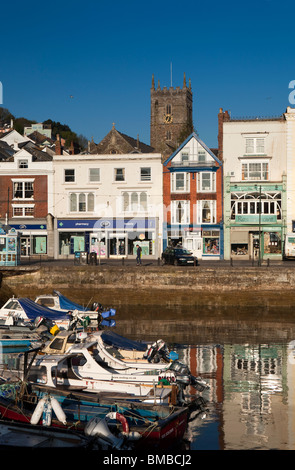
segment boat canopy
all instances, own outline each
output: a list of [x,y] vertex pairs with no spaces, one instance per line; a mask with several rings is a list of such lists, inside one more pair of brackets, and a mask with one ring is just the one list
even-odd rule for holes
[[28,298],[19,298],[17,299],[30,321],[34,321],[38,315],[53,321],[66,319],[69,320],[70,318],[68,313],[63,313],[57,310],[54,310],[38,304]]
[[102,340],[103,340],[106,345],[111,346],[118,349],[132,350],[141,351],[146,351],[147,347],[146,343],[133,340],[123,337],[112,331],[106,330],[104,330],[101,335]]
[[56,291],[55,289],[54,294],[58,295],[61,309],[73,310],[77,310],[86,312],[90,308],[86,308],[70,300],[63,295],[58,291]]

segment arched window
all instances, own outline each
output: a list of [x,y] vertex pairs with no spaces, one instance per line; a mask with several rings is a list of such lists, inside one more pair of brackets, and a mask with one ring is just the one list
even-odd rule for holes
[[128,192],[124,192],[123,195],[123,211],[127,211],[129,207],[129,194]]
[[80,193],[79,196],[79,212],[86,212],[86,197],[84,193]]
[[77,210],[77,195],[75,193],[71,193],[70,196],[70,211],[72,212],[76,212]]
[[135,192],[134,191],[131,195],[131,209],[132,211],[136,211],[138,208],[138,194]]
[[166,114],[171,114],[172,113],[172,109],[171,104],[167,104],[166,107]]
[[140,195],[140,210],[143,211],[147,211],[147,193],[145,192],[141,192]]
[[88,196],[88,211],[89,211],[93,212],[94,210],[94,195],[93,193],[89,193]]

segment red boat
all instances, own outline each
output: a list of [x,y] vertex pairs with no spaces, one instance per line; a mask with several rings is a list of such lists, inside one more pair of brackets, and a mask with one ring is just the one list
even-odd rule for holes
[[[74,429],[82,433],[98,437],[101,442],[117,446],[120,440],[128,448],[146,450],[150,449],[163,451],[179,446],[187,428],[188,420],[192,407],[178,407],[147,405],[142,403],[121,401],[119,397],[105,398],[98,401],[98,398],[86,392],[72,391],[65,391],[34,385],[29,393],[22,394],[22,398],[18,399],[18,390],[12,391],[4,397],[0,387],[0,415],[2,419],[25,423],[29,423],[35,420],[36,424],[48,424],[48,415],[50,415],[50,426]],[[196,409],[203,410],[203,403],[197,400],[191,405]],[[49,400],[51,408],[41,410],[40,404],[43,399],[44,403]],[[53,400],[58,403],[59,409],[53,409]],[[38,406],[40,418],[36,415]]]

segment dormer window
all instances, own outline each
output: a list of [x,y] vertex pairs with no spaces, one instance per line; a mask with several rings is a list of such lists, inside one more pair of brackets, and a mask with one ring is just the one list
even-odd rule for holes
[[18,161],[18,168],[28,168],[28,160],[26,159],[22,159]]

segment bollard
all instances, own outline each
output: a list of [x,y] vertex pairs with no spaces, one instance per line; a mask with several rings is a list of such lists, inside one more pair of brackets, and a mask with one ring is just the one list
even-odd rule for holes
[[267,261],[267,265],[269,268],[270,264],[270,259],[268,257]]
[[160,266],[160,258],[158,256],[158,266]]
[[230,266],[233,266],[233,260],[234,259],[230,258]]

